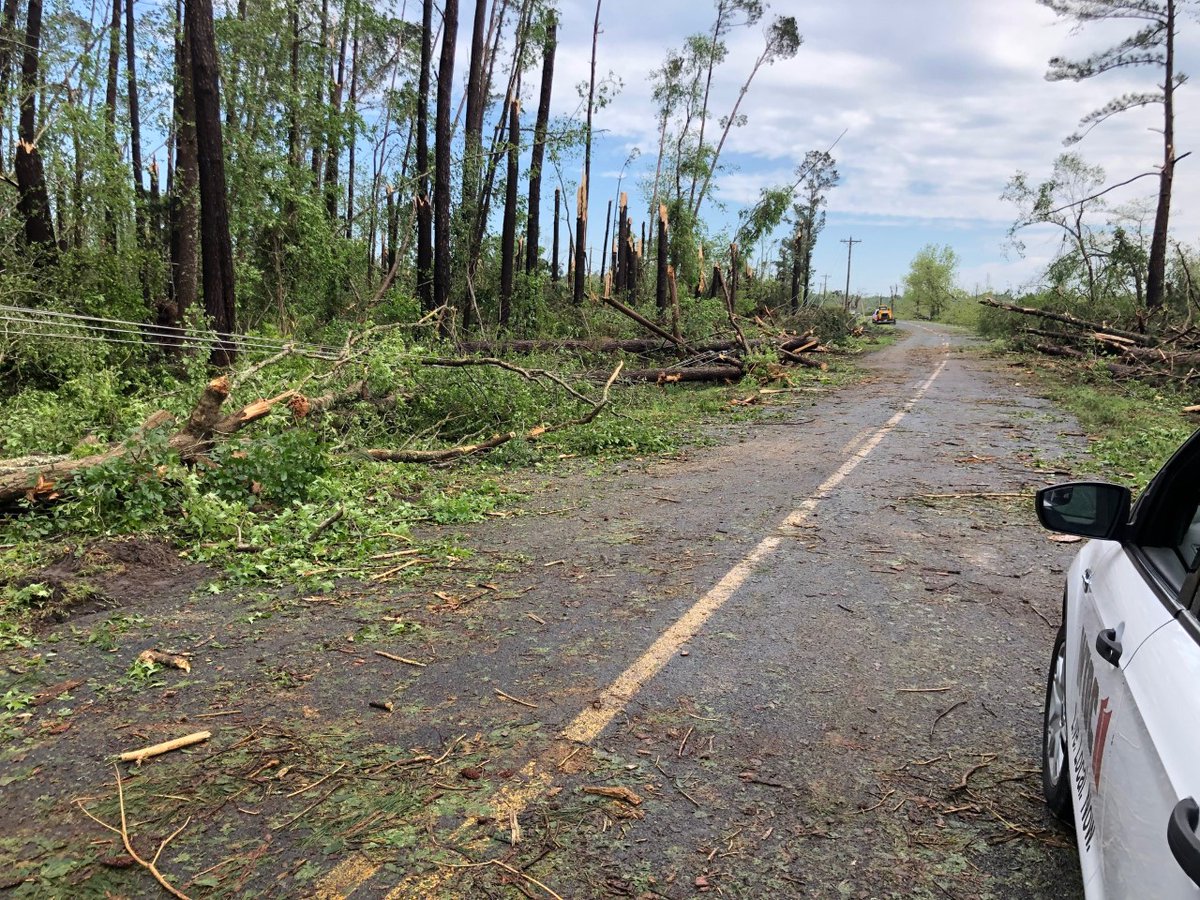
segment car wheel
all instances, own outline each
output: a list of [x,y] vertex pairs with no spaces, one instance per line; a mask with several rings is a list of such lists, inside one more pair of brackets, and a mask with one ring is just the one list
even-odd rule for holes
[[1072,798],[1067,737],[1068,726],[1066,693],[1067,671],[1065,652],[1065,629],[1060,628],[1055,642],[1048,674],[1043,725],[1042,781],[1044,794],[1048,807],[1055,816],[1067,822],[1072,821]]

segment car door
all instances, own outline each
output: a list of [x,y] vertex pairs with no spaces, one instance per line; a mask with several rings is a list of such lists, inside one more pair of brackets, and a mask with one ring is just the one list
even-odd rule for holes
[[1200,781],[1194,755],[1200,744],[1200,698],[1189,688],[1200,675],[1200,631],[1194,613],[1200,574],[1200,483],[1193,460],[1184,465],[1168,465],[1160,476],[1123,557],[1142,578],[1141,589],[1128,583],[1126,608],[1108,622],[1123,646],[1120,658],[1109,666],[1107,683],[1120,693],[1119,707],[1107,723],[1098,780],[1105,785],[1099,810],[1104,884],[1110,896],[1200,897],[1200,843],[1195,834],[1200,806],[1189,823],[1189,804],[1200,798]]
[[[1189,805],[1200,818],[1200,769],[1196,761],[1196,748],[1200,747],[1200,701],[1191,687],[1200,677],[1200,630],[1191,612],[1183,612],[1155,631],[1121,671],[1130,702],[1109,724],[1109,745],[1101,777],[1108,782],[1102,805],[1104,887],[1109,897],[1200,898],[1200,839],[1195,838],[1196,818],[1188,822]],[[1172,829],[1170,820],[1178,813],[1180,819]]]
[[1115,774],[1120,763],[1113,760],[1114,738],[1136,705],[1122,663],[1128,663],[1151,635],[1171,620],[1171,614],[1153,593],[1144,571],[1126,547],[1114,541],[1093,541],[1079,556],[1069,575],[1066,632],[1070,703],[1069,746],[1079,849],[1084,880],[1092,891],[1097,880],[1108,883],[1112,867],[1120,864],[1124,840],[1106,816],[1110,796],[1120,796],[1126,786]]

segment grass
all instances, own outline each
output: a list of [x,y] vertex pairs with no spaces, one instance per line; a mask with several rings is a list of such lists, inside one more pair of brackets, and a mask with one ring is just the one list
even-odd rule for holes
[[1115,381],[1100,368],[1046,367],[1040,358],[1033,370],[1051,400],[1074,416],[1089,439],[1089,453],[1080,466],[1086,472],[1121,482],[1135,489],[1142,488],[1197,426],[1180,410],[1188,402],[1176,393],[1140,383]]

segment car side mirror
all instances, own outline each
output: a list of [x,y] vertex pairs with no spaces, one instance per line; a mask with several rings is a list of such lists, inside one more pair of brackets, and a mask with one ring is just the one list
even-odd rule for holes
[[1128,521],[1132,494],[1123,486],[1100,482],[1077,482],[1051,486],[1038,491],[1035,502],[1039,521],[1047,530],[1091,538],[1109,540],[1119,540]]

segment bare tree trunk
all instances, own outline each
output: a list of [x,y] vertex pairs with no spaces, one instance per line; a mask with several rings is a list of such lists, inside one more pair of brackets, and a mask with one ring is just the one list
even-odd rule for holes
[[[141,149],[139,100],[136,66],[135,23],[133,0],[127,0],[125,8],[126,33],[125,37],[128,103],[130,122],[131,165],[134,183],[134,204],[135,246],[144,253],[148,248],[146,225],[146,195],[143,174],[143,163]],[[151,270],[148,260],[143,259],[140,274],[144,304],[149,309],[152,301]]]
[[159,325],[178,326],[195,303],[198,287],[198,267],[197,236],[199,222],[198,197],[198,165],[195,124],[195,100],[190,45],[184,24],[181,20],[177,26],[179,30],[176,45],[176,107],[175,111],[176,159],[171,194],[171,303],[169,308],[160,309]]
[[3,136],[9,110],[8,99],[13,55],[12,51],[18,44],[16,25],[18,6],[17,0],[4,0],[3,14],[0,18],[0,171],[4,171],[3,154],[5,143]]
[[450,205],[451,140],[450,123],[452,99],[454,60],[458,21],[458,0],[444,0],[442,45],[438,72],[435,143],[434,225],[435,231],[433,292],[435,308],[449,303],[451,279],[451,228]]
[[[116,111],[118,99],[118,76],[121,45],[121,0],[113,0],[109,39],[109,52],[107,69],[105,122],[106,126],[106,146],[112,149],[114,162],[119,158],[119,149],[116,142]],[[106,202],[105,215],[108,243],[113,247],[117,247],[117,217],[111,196]]]
[[588,189],[586,175],[584,173],[577,191],[577,205],[573,257],[572,283],[573,287],[573,298],[576,304],[582,303],[584,291],[587,264],[585,243],[586,239],[587,207],[587,201]]
[[[357,130],[352,124],[351,128],[348,158],[346,224],[345,234],[347,240],[352,240],[353,234]],[[352,118],[356,112],[359,63],[359,39],[360,17],[356,14],[354,28],[348,106]]]
[[417,137],[416,162],[418,173],[418,187],[416,200],[417,238],[416,265],[416,286],[422,309],[427,312],[434,308],[432,277],[433,254],[432,213],[430,202],[428,134],[428,117],[432,48],[432,15],[434,0],[424,0],[422,16],[421,56],[416,123]]
[[793,312],[797,311],[800,305],[800,295],[801,273],[804,251],[801,237],[798,233],[793,241],[793,256],[791,270],[791,280],[789,302],[790,308]]
[[57,254],[50,201],[41,157],[36,145],[36,100],[38,93],[38,78],[42,4],[41,0],[29,0],[22,68],[19,128],[19,138],[15,158],[15,172],[18,189],[18,209],[24,220],[24,236],[28,247],[41,251],[36,258],[39,262],[53,262]]
[[1165,275],[1169,217],[1175,159],[1173,114],[1174,110],[1174,72],[1175,0],[1166,0],[1167,16],[1166,24],[1165,63],[1163,91],[1164,121],[1163,136],[1164,156],[1160,179],[1159,195],[1149,256],[1146,292],[1146,306],[1151,309],[1162,307],[1165,297]]
[[667,210],[665,204],[660,204],[658,211],[657,246],[656,299],[656,306],[660,314],[666,312],[668,300],[668,261],[667,257],[668,243],[667,239],[668,227]]
[[531,154],[527,219],[527,239],[526,272],[531,274],[537,271],[539,255],[540,203],[543,164],[553,85],[554,60],[557,44],[557,21],[555,13],[551,10],[548,14],[547,30],[543,53],[543,65],[538,110],[535,124],[534,141]]
[[[318,38],[318,42],[320,49],[317,55],[318,64],[322,77],[317,78],[317,94],[315,100],[315,108],[320,109],[324,102],[324,94],[325,82],[324,76],[328,63],[328,52],[327,45],[329,21],[329,0],[321,0],[320,22]],[[321,185],[321,169],[324,129],[319,129],[313,133],[312,143],[311,158],[310,162],[314,185],[319,192]]]
[[618,224],[616,238],[617,248],[614,266],[614,289],[619,292],[626,290],[628,282],[629,256],[627,250],[627,246],[630,240],[628,217],[627,194],[623,192],[619,195]]
[[205,310],[212,327],[219,334],[210,354],[210,362],[216,366],[227,366],[235,360],[236,348],[227,336],[235,331],[236,318],[235,281],[228,215],[221,115],[219,75],[211,0],[186,0],[187,31],[191,56],[196,116],[197,153],[200,206],[201,250]]
[[349,17],[343,7],[339,56],[336,80],[331,89],[331,104],[334,122],[329,134],[326,154],[324,184],[327,216],[331,224],[337,217],[338,190],[337,186],[341,147],[338,133],[340,127],[337,121],[341,115],[341,104],[345,74],[346,55],[349,35]]
[[515,266],[515,243],[518,194],[520,137],[519,98],[514,95],[509,97],[509,140],[505,200],[501,244],[501,272],[499,324],[506,327],[510,318]]
[[552,282],[558,282],[560,278],[559,260],[560,256],[560,208],[561,196],[559,188],[555,188],[554,197],[553,233],[552,248],[552,263],[551,278]]
[[475,4],[465,101],[466,111],[462,168],[462,187],[458,214],[460,239],[471,248],[467,265],[467,278],[472,278],[476,270],[477,260],[473,235],[479,226],[478,217],[482,155],[482,133],[486,100],[483,78],[486,49],[485,35],[487,0],[475,0]]
[[585,146],[584,168],[577,221],[573,299],[577,303],[582,303],[586,273],[586,228],[592,140],[592,125],[594,105],[596,58],[600,12],[602,0],[597,0],[594,20],[588,97],[586,113]]
[[606,267],[606,262],[610,254],[609,249],[609,233],[612,216],[612,201],[610,198],[607,203],[606,212],[604,237],[602,243],[600,268],[599,277],[602,285],[604,283]]

